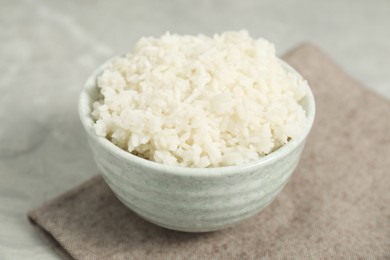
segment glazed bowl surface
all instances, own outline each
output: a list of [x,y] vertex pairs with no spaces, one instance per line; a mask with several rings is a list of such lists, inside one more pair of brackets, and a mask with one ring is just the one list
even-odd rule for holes
[[[79,114],[86,133],[95,160],[106,182],[121,202],[144,219],[163,227],[175,230],[190,232],[202,232],[220,230],[234,225],[256,214],[269,205],[286,184],[290,178],[300,159],[305,142],[313,123],[315,115],[315,103],[313,95],[309,87],[308,93],[301,102],[306,112],[307,124],[302,134],[299,138],[292,140],[277,150],[258,160],[244,165],[212,168],[190,168],[164,165],[138,157],[116,146],[107,139],[96,135],[93,125],[94,121],[91,115],[93,102],[97,100],[99,92],[97,85],[97,78],[103,71],[107,62],[92,73],[86,82],[79,99]],[[285,69],[294,73],[298,73],[284,61],[279,60]]]

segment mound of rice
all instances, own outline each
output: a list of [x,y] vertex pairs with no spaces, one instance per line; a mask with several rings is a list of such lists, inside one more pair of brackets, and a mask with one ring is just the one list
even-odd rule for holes
[[202,35],[194,36],[172,35],[168,33],[159,38],[141,38],[136,44],[132,52],[111,61],[97,80],[101,95],[101,99],[94,103],[92,115],[96,121],[95,128],[97,135],[107,138],[116,145],[140,157],[164,164],[188,167],[216,167],[243,164],[260,158],[272,152],[301,134],[306,124],[305,111],[298,102],[306,95],[307,82],[297,75],[286,71],[276,57],[274,45],[263,39],[252,39],[246,31],[228,32],[210,37]]

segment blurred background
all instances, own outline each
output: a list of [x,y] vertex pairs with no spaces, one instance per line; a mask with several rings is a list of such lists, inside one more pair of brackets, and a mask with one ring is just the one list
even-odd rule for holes
[[143,36],[159,36],[165,32],[185,34],[205,34],[210,35],[228,30],[247,29],[254,38],[263,37],[274,43],[279,55],[304,42],[310,42],[320,47],[351,75],[385,98],[390,99],[390,0],[337,0],[331,1],[294,0],[280,1],[266,0],[262,1],[248,0],[209,0],[188,1],[180,0],[98,1],[0,0],[0,202],[0,259],[54,259],[58,258],[38,236],[26,219],[26,212],[88,178],[98,173],[87,144],[85,136],[77,115],[77,99],[84,82],[93,69],[110,57],[130,51],[136,40]]

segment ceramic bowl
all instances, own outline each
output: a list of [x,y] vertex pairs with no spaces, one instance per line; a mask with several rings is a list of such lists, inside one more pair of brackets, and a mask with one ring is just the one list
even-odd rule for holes
[[[299,161],[307,137],[313,124],[315,113],[315,103],[313,95],[309,88],[307,96],[302,100],[302,104],[305,109],[308,121],[301,137],[291,141],[277,150],[258,160],[244,165],[201,169],[165,165],[140,158],[117,147],[107,139],[96,135],[93,127],[94,121],[91,116],[92,104],[98,97],[97,78],[107,64],[103,64],[88,79],[82,91],[79,101],[79,112],[95,161],[102,172],[106,182],[121,202],[144,219],[163,227],[175,230],[191,232],[202,232],[219,230],[236,224],[256,214],[269,205],[286,184],[290,178]],[[285,62],[280,61],[284,68],[294,73],[298,73]]]

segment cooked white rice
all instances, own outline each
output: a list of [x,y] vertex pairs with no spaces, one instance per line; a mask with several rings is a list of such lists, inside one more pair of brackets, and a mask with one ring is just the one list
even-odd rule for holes
[[92,115],[96,121],[95,128],[97,135],[107,138],[121,148],[146,159],[165,164],[200,168],[239,165],[258,159],[272,152],[301,134],[306,124],[305,111],[298,102],[306,95],[306,81],[297,75],[286,71],[276,57],[274,45],[263,39],[252,39],[246,31],[228,32],[210,37],[202,35],[194,36],[172,35],[168,33],[159,38],[140,38],[132,52],[111,61],[98,79],[98,84],[101,94],[101,99],[94,103]]

